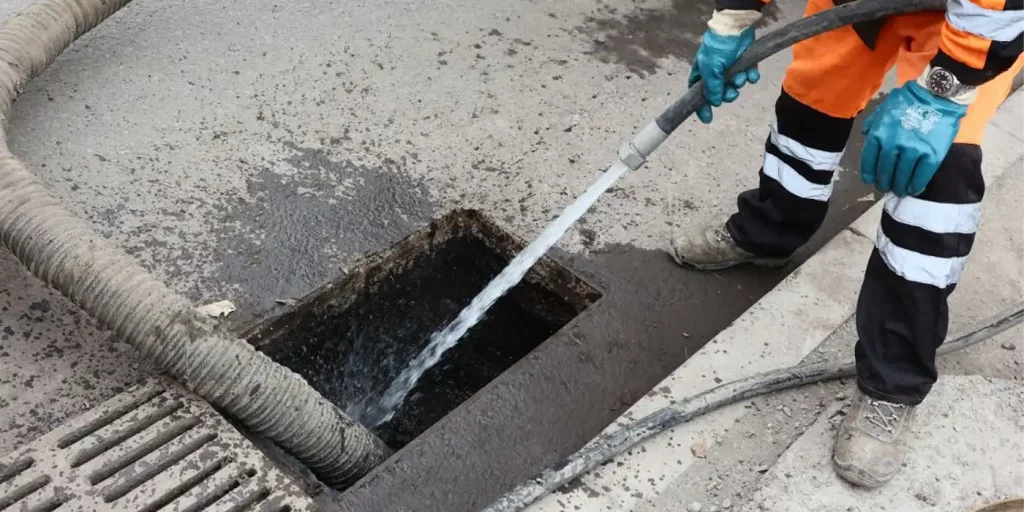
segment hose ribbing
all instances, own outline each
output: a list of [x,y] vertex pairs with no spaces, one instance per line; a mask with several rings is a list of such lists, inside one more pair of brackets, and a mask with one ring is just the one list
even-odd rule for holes
[[[389,450],[376,436],[343,414],[298,376],[252,348],[248,343],[214,330],[212,321],[196,313],[188,301],[165,286],[83,221],[71,216],[28,169],[7,149],[5,132],[0,131],[0,240],[35,275],[65,295],[183,384],[257,433],[272,440],[309,467],[328,485],[339,488],[350,484],[384,460]],[[42,72],[70,43],[127,4],[131,0],[42,0],[0,23],[0,114],[6,121],[14,99],[28,81]]]

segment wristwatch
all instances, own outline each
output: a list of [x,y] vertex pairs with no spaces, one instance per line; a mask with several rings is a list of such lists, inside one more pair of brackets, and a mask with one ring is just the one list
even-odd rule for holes
[[932,66],[924,78],[922,85],[937,96],[949,99],[959,98],[973,91],[975,87],[962,84],[953,73],[943,67]]

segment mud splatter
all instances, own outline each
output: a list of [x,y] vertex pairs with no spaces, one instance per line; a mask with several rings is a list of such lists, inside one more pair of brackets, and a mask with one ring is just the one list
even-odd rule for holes
[[[591,38],[591,48],[587,53],[606,63],[620,64],[636,75],[644,77],[654,74],[661,67],[660,60],[668,58],[679,59],[689,62],[699,45],[701,37],[714,10],[714,0],[672,0],[671,5],[663,8],[638,8],[623,15],[615,8],[607,5],[600,8],[601,16],[586,17],[585,24],[575,29]],[[778,20],[773,5],[765,8],[762,23]]]
[[387,246],[430,219],[434,210],[425,184],[404,174],[402,161],[385,158],[378,164],[370,166],[331,156],[327,150],[285,144],[292,154],[279,163],[260,168],[246,183],[251,200],[235,204],[228,209],[223,225],[216,232],[224,252],[217,274],[220,280],[240,287],[243,306],[262,312],[274,306],[276,299],[299,297],[331,279],[346,265],[346,257],[374,252]]

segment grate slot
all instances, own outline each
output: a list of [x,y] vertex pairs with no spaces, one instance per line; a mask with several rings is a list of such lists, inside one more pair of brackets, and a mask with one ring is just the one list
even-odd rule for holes
[[256,510],[256,512],[293,512],[293,507],[289,504],[281,504],[281,502],[284,498],[281,496],[276,496],[269,500],[262,502]]
[[0,465],[0,485],[16,477],[34,465],[35,461],[32,457],[23,457],[16,460],[12,463],[8,465]]
[[259,507],[256,507],[256,512],[291,512],[294,510],[291,505],[282,502],[287,501],[288,497],[278,494],[259,504]]
[[[177,508],[179,512],[202,512],[241,485],[242,481],[256,475],[257,471],[251,468],[242,469],[236,464],[232,464],[223,471],[218,472],[201,485],[196,487],[184,496],[181,503]],[[188,506],[182,506],[185,502],[191,502]]]
[[59,448],[67,448],[113,422],[157,396],[162,394],[166,391],[161,385],[141,389],[126,402],[106,410],[98,417],[89,421],[65,435],[57,443]]
[[200,449],[208,443],[217,438],[217,434],[213,432],[207,432],[190,440],[163,457],[154,464],[134,473],[131,477],[109,488],[104,494],[104,501],[110,503],[124,496],[133,490]]
[[266,486],[264,482],[251,479],[249,479],[213,505],[205,512],[241,512],[246,510],[256,504],[263,502],[270,496],[271,492]]
[[[183,476],[176,478],[170,478],[169,481],[177,481],[182,482],[176,486],[173,487],[158,497],[152,502],[139,509],[138,512],[156,512],[187,493],[201,483],[228,465],[231,461],[230,457],[224,456],[199,469],[189,476]],[[194,462],[187,461],[183,464],[190,465],[197,464]]]
[[139,433],[184,407],[183,402],[175,400],[165,404],[119,428],[105,436],[95,438],[92,445],[85,448],[75,454],[71,462],[71,467],[76,468],[90,461],[101,454]]
[[52,512],[60,508],[60,507],[69,500],[66,496],[55,494],[27,508],[27,512]]
[[0,511],[4,510],[17,503],[49,484],[52,479],[47,475],[41,475],[17,487],[6,494],[0,496]]
[[176,438],[200,424],[200,418],[190,417],[179,420],[141,444],[102,466],[88,477],[90,484],[94,485],[98,484]]

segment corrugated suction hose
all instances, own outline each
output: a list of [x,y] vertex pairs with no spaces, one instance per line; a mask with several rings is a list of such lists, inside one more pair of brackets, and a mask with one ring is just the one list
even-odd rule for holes
[[[213,330],[212,321],[197,314],[189,302],[149,274],[122,251],[94,231],[89,224],[70,215],[40,181],[8,150],[5,132],[0,132],[0,240],[38,277],[54,287],[196,393],[262,436],[268,437],[311,469],[324,483],[337,488],[347,486],[379,464],[390,452],[377,437],[342,413],[293,372],[277,364],[244,341]],[[72,42],[124,6],[130,0],[42,0],[0,23],[0,114],[6,122],[15,97]]]

